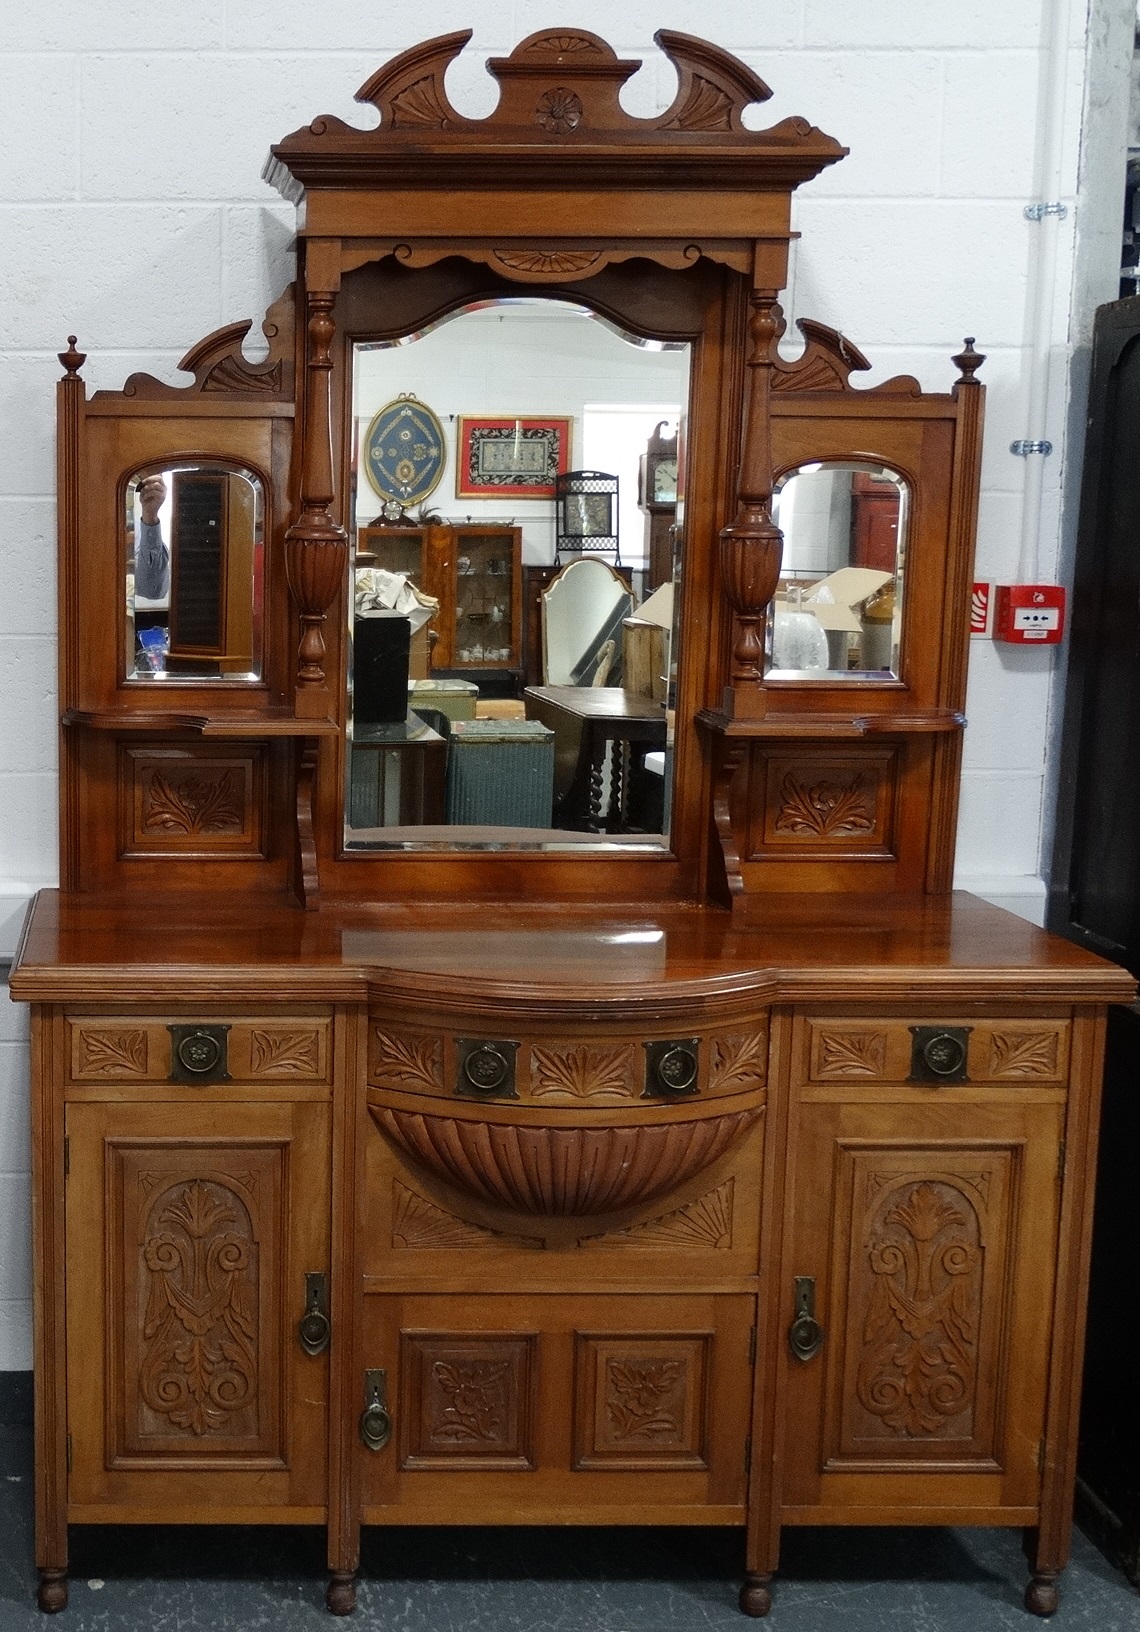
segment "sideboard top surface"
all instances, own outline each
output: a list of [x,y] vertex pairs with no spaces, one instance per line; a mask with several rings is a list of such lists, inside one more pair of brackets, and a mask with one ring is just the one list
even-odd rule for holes
[[717,909],[620,903],[550,907],[487,903],[473,905],[343,905],[305,914],[286,904],[251,907],[232,896],[152,903],[151,910],[44,890],[33,905],[9,983],[13,998],[45,1002],[357,1001],[429,994],[478,1001],[610,1009],[652,1001],[786,1001],[907,1002],[922,994],[945,1001],[1025,1001],[1128,1002],[1136,992],[1128,973],[973,896],[843,898],[809,895],[767,897],[744,920]]

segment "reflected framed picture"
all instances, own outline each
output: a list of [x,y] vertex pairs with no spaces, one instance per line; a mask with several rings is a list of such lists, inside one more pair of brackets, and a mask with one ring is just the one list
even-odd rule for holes
[[553,498],[555,478],[569,469],[573,418],[508,416],[489,418],[459,416],[455,495],[460,498],[511,497],[522,499]]

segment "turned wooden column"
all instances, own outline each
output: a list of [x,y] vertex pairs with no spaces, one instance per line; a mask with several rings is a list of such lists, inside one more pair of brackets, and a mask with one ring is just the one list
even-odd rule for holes
[[736,617],[729,683],[725,691],[724,710],[732,718],[760,717],[764,712],[764,696],[761,685],[764,667],[764,621],[778,582],[782,557],[783,536],[771,517],[773,485],[769,406],[776,342],[784,326],[775,288],[754,286],[750,297],[749,340],[736,517],[720,534],[721,570],[724,589]]
[[331,435],[331,350],[335,329],[332,312],[335,296],[332,290],[310,290],[307,296],[304,447],[301,474],[301,514],[285,535],[286,565],[290,588],[300,613],[301,629],[296,680],[296,713],[305,717],[324,717],[328,711],[323,623],[344,579],[348,554],[348,534],[331,514],[334,492]]

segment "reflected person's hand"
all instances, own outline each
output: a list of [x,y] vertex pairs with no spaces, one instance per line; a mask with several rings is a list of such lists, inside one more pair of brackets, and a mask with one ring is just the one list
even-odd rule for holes
[[167,487],[161,475],[146,477],[138,487],[142,522],[151,526],[158,522],[160,509],[167,496]]

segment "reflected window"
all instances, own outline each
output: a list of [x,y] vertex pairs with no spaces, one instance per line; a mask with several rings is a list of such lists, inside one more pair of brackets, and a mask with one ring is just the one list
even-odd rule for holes
[[140,680],[258,680],[262,669],[264,562],[264,495],[260,477],[243,467],[188,463],[148,467],[133,474],[127,483],[125,510],[126,678]]
[[777,483],[774,516],[784,536],[782,571],[768,623],[768,680],[870,680],[899,678],[910,488],[903,477],[885,465],[853,462],[813,462],[796,468]]

